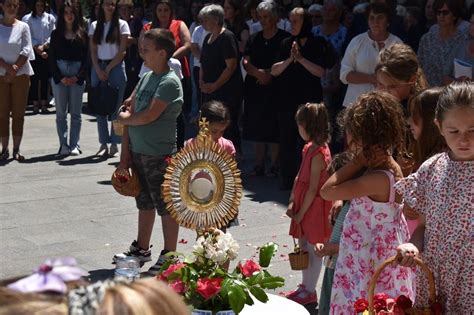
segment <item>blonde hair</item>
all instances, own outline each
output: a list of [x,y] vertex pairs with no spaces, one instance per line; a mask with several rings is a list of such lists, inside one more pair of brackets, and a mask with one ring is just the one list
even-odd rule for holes
[[104,315],[153,315],[157,314],[164,315],[189,315],[190,311],[186,306],[179,295],[162,282],[154,278],[149,278],[136,281],[128,284],[124,283],[108,288],[105,294],[99,309],[99,314]]

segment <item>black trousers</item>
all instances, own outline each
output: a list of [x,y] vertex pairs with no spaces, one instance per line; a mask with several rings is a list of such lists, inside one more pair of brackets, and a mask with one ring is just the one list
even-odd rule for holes
[[278,113],[278,121],[280,133],[280,173],[283,187],[290,189],[297,174],[301,160],[301,154],[303,146],[303,140],[300,138],[297,125],[295,119],[295,112],[291,111]]
[[48,60],[43,58],[35,52],[35,60],[31,62],[32,67],[34,71],[34,75],[31,78],[31,82],[29,98],[31,101],[35,101],[48,100],[49,73]]

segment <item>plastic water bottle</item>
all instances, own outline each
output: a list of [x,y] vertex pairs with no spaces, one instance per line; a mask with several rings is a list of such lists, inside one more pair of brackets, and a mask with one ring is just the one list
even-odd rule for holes
[[140,263],[138,259],[134,257],[125,257],[127,258],[120,259],[116,261],[115,278],[125,278],[128,280],[134,280],[140,278]]

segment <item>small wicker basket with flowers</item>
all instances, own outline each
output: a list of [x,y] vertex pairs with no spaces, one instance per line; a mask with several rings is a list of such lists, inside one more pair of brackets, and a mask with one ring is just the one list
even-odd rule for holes
[[376,270],[369,283],[368,296],[368,300],[361,298],[357,300],[354,304],[355,311],[364,315],[380,315],[384,314],[397,315],[442,315],[442,305],[437,301],[434,277],[428,266],[420,259],[416,257],[414,258],[416,263],[423,271],[427,276],[429,288],[429,305],[425,307],[415,307],[410,299],[404,295],[401,295],[395,298],[391,297],[385,293],[379,293],[375,294],[375,289],[379,276],[386,266],[393,264],[396,261],[401,259],[401,255],[397,254],[383,262]]

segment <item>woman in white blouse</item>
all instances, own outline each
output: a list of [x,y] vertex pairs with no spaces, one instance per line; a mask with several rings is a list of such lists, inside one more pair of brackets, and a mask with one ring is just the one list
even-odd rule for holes
[[388,32],[388,28],[391,14],[388,6],[382,3],[372,3],[367,7],[369,30],[357,36],[352,39],[347,48],[344,56],[341,62],[340,79],[343,83],[348,84],[347,90],[343,104],[343,106],[348,107],[362,94],[369,92],[375,89],[376,80],[374,72],[378,59],[379,51],[396,43],[403,43],[398,37]]
[[29,28],[27,24],[16,19],[16,16],[19,5],[19,0],[0,0],[0,6],[3,11],[3,18],[0,19],[0,126],[0,137],[2,146],[2,150],[0,156],[0,161],[6,161],[9,157],[9,148],[10,115],[12,119],[13,153],[13,159],[20,161],[24,161],[24,156],[20,154],[20,145],[23,132],[24,116],[27,103],[28,92],[30,83],[30,77],[34,73],[29,60],[33,60],[34,56]]
[[[127,22],[123,20],[119,19],[119,12],[116,0],[100,0],[100,4],[97,21],[92,22],[89,31],[91,56],[93,67],[91,74],[91,86],[97,86],[101,82],[107,81],[109,85],[113,86],[119,89],[117,104],[117,109],[122,104],[126,83],[126,77],[124,60],[128,37],[131,33]],[[113,156],[118,153],[118,148],[117,144],[121,143],[121,138],[115,134],[111,124],[107,121],[115,119],[116,114],[109,116],[101,115],[97,115],[98,131],[100,146],[97,156]],[[110,143],[110,150],[106,145]]]
[[49,72],[48,61],[48,51],[51,34],[55,27],[56,20],[52,14],[45,12],[46,0],[36,0],[33,4],[33,8],[32,12],[24,17],[23,21],[27,23],[30,29],[32,42],[35,54],[35,60],[31,63],[35,73],[31,79],[30,98],[33,102],[34,108],[33,110],[35,114],[39,112],[39,106],[41,106],[41,113],[48,113],[47,107],[48,101]]

